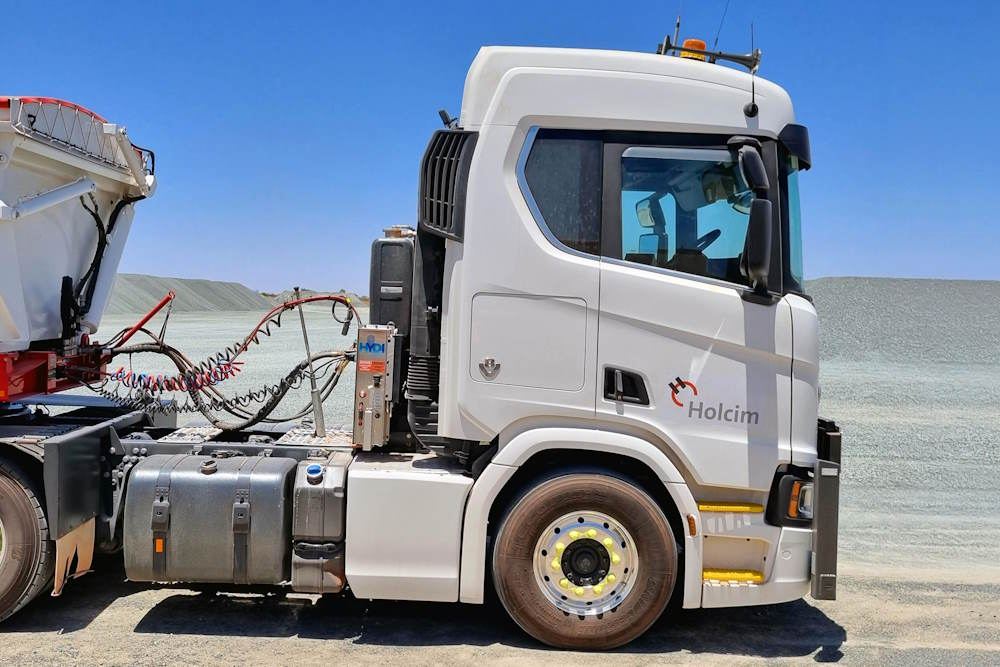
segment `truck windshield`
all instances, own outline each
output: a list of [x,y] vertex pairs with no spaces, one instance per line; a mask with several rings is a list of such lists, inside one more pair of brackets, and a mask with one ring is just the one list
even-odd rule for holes
[[785,291],[791,291],[804,292],[804,283],[802,245],[802,230],[798,184],[799,166],[797,157],[789,155],[785,161],[785,185],[783,189],[787,197],[785,208],[787,212],[787,228],[783,235],[786,246],[783,255],[787,258],[785,269]]

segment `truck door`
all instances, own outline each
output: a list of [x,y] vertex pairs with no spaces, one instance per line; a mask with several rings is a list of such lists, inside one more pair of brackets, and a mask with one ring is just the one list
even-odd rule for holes
[[734,155],[722,144],[690,146],[605,143],[602,259],[598,346],[598,418],[637,426],[657,440],[698,484],[768,490],[777,464],[789,461],[790,379],[792,361],[790,309],[784,301],[744,298],[750,291],[739,266],[747,229],[751,194]]

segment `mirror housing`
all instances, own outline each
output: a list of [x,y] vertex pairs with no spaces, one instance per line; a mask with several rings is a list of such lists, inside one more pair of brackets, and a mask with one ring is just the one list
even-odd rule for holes
[[655,219],[652,210],[652,206],[651,197],[647,197],[636,203],[635,209],[638,222],[641,228],[653,228],[655,225]]
[[748,278],[755,291],[762,292],[767,291],[767,281],[771,258],[772,204],[768,199],[757,198],[752,201],[744,248],[740,262],[740,269],[744,277]]
[[752,146],[745,145],[740,148],[738,154],[739,165],[745,179],[758,198],[764,198],[769,188],[769,182],[765,166],[760,153]]

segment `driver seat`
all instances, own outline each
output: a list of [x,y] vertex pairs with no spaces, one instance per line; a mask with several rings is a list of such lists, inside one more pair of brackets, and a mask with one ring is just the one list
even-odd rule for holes
[[666,268],[692,274],[703,276],[708,276],[707,257],[701,250],[686,248],[677,248],[674,257],[671,259]]

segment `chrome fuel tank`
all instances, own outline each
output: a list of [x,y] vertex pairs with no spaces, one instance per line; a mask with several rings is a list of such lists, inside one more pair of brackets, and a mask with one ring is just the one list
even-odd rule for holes
[[125,507],[124,550],[127,577],[132,581],[276,584],[288,581],[291,558],[291,488],[297,463],[294,459],[266,457],[213,458],[208,455],[152,455],[136,465],[128,482]]

